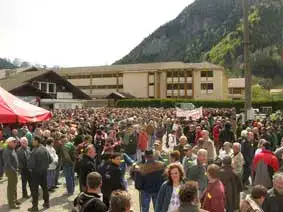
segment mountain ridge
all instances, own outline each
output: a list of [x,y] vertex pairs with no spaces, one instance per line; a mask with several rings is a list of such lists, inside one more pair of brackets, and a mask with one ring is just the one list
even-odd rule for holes
[[[146,38],[127,55],[113,64],[141,63],[171,61],[200,62],[205,60],[220,65],[233,72],[238,72],[243,62],[243,44],[242,1],[234,0],[197,0],[182,10],[182,11],[176,18],[161,26]],[[277,74],[283,75],[283,63],[279,56],[283,54],[283,0],[274,0],[271,2],[267,0],[249,0],[250,9],[249,18],[251,45],[250,44],[251,56],[251,60],[253,71],[256,75],[265,75],[263,71],[269,69],[271,65],[273,69],[278,69]],[[264,70],[257,65],[263,62],[264,55],[268,58]]]

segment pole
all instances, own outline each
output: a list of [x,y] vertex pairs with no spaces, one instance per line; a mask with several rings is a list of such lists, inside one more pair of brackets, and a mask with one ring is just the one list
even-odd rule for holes
[[248,15],[249,11],[248,0],[243,0],[243,5],[244,25],[244,60],[245,80],[245,119],[246,121],[250,119],[251,117],[252,101],[251,90],[252,76],[250,64],[249,51],[249,34]]

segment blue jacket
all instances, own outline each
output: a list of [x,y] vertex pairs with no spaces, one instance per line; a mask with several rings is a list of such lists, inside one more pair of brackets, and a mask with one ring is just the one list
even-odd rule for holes
[[127,166],[129,166],[133,165],[134,161],[125,153],[123,155],[122,153],[121,165],[120,163],[120,168],[122,172],[122,176],[124,176],[127,168]]
[[155,212],[167,212],[170,203],[173,190],[173,186],[168,183],[170,182],[167,181],[163,183],[159,191],[156,202]]
[[163,163],[159,161],[148,161],[144,164],[141,164],[135,175],[135,185],[138,190],[141,190],[147,193],[158,193],[162,184],[164,181],[164,171],[165,167],[164,163]]

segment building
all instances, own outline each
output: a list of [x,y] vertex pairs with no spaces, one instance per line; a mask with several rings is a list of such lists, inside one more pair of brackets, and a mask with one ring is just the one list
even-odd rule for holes
[[235,100],[239,100],[244,99],[245,95],[245,78],[229,78],[228,81],[228,95],[229,99]]
[[39,105],[43,107],[50,108],[69,108],[82,107],[83,103],[82,100],[87,100],[92,98],[86,94],[66,80],[53,71],[47,70],[40,70],[35,68],[18,72],[12,75],[5,75],[0,81],[0,86],[14,95],[27,101],[34,104]]
[[129,93],[138,98],[179,98],[213,100],[228,99],[228,85],[226,76],[224,72],[224,68],[207,62],[199,63],[167,62],[160,62],[158,63],[135,64],[87,67],[61,68],[57,70],[57,73],[79,88],[88,95],[92,96],[94,98],[104,98],[114,92],[122,92]]

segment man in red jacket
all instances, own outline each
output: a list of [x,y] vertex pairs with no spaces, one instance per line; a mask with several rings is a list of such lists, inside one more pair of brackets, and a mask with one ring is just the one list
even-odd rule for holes
[[218,177],[219,173],[220,167],[214,164],[212,164],[208,166],[207,171],[207,176],[209,181],[207,187],[203,193],[201,197],[201,208],[210,212],[224,212],[225,210],[225,200],[226,202],[225,195],[225,191],[224,186]]
[[252,167],[254,184],[257,185],[262,185],[266,187],[267,188],[271,188],[272,186],[272,180],[273,174],[279,170],[279,163],[277,158],[273,153],[271,150],[271,145],[268,141],[264,140],[263,143],[263,148],[261,152],[255,155],[254,159],[253,160]]

